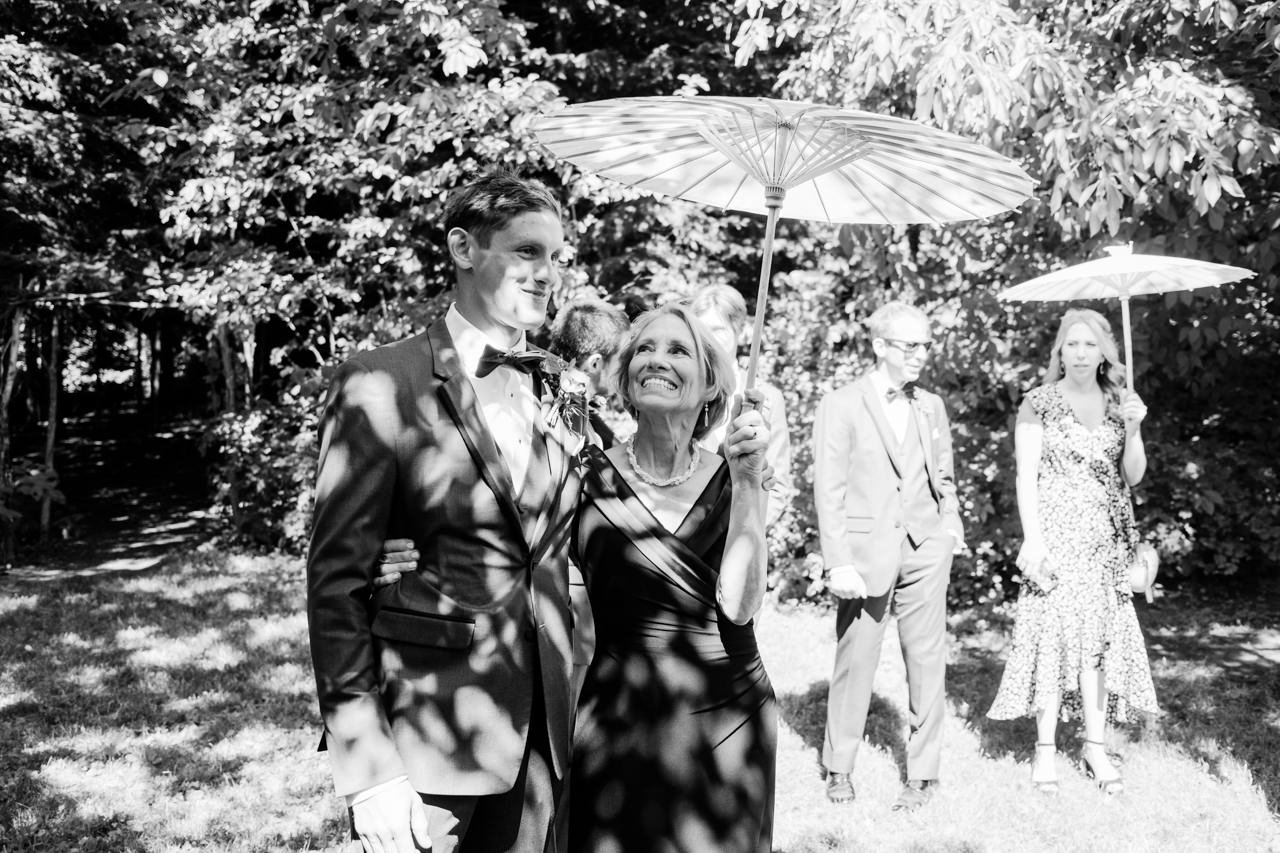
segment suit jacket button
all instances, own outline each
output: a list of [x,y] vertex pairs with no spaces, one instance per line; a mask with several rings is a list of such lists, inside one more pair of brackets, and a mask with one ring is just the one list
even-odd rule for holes
[[902,526],[902,522],[895,522],[894,524],[894,528],[898,528],[899,530]]

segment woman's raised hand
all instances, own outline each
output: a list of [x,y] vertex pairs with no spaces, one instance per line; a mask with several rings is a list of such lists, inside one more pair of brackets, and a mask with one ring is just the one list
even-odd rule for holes
[[1126,435],[1131,436],[1137,433],[1141,424],[1147,413],[1147,407],[1137,393],[1133,391],[1127,391],[1121,406],[1121,414],[1125,423]]
[[413,540],[407,539],[385,540],[378,561],[379,574],[373,578],[373,584],[378,587],[391,585],[399,580],[402,572],[413,572],[416,567],[419,555],[415,548]]
[[765,454],[771,435],[761,411],[764,400],[763,394],[757,389],[748,389],[743,396],[735,397],[732,407],[730,425],[726,437],[725,454],[730,466],[730,472],[735,481],[745,478],[761,482],[767,475]]

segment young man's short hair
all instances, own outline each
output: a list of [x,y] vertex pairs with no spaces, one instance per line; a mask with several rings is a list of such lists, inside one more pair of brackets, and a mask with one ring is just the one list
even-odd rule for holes
[[447,235],[453,228],[461,228],[472,234],[482,247],[487,247],[493,233],[505,227],[513,218],[530,211],[549,210],[560,220],[564,219],[563,212],[558,200],[547,187],[538,181],[522,178],[509,171],[498,170],[489,173],[469,184],[458,187],[449,193],[444,208],[444,231]]

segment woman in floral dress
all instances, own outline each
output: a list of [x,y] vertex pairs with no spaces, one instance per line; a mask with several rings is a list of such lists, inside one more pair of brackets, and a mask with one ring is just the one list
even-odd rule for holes
[[1156,712],[1157,706],[1144,643],[1134,610],[1128,572],[1138,542],[1128,488],[1141,480],[1147,464],[1140,428],[1147,409],[1136,393],[1124,389],[1117,347],[1107,319],[1093,310],[1070,309],[1064,314],[1053,346],[1045,383],[1028,393],[1019,411],[1015,435],[1018,507],[1025,537],[1016,562],[1025,579],[1017,607],[1010,655],[989,718],[1036,717],[1037,741],[1032,770],[1032,784],[1045,793],[1057,793],[1056,729],[1059,718],[1084,717],[1084,768],[1107,794],[1123,791],[1121,775],[1103,749],[1106,723],[1127,721],[1131,711]]

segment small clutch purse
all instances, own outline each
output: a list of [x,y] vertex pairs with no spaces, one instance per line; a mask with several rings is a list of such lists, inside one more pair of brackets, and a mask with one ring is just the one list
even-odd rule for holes
[[1159,566],[1159,557],[1155,548],[1148,543],[1142,542],[1135,547],[1134,556],[1129,568],[1129,583],[1133,593],[1148,593],[1156,577]]

